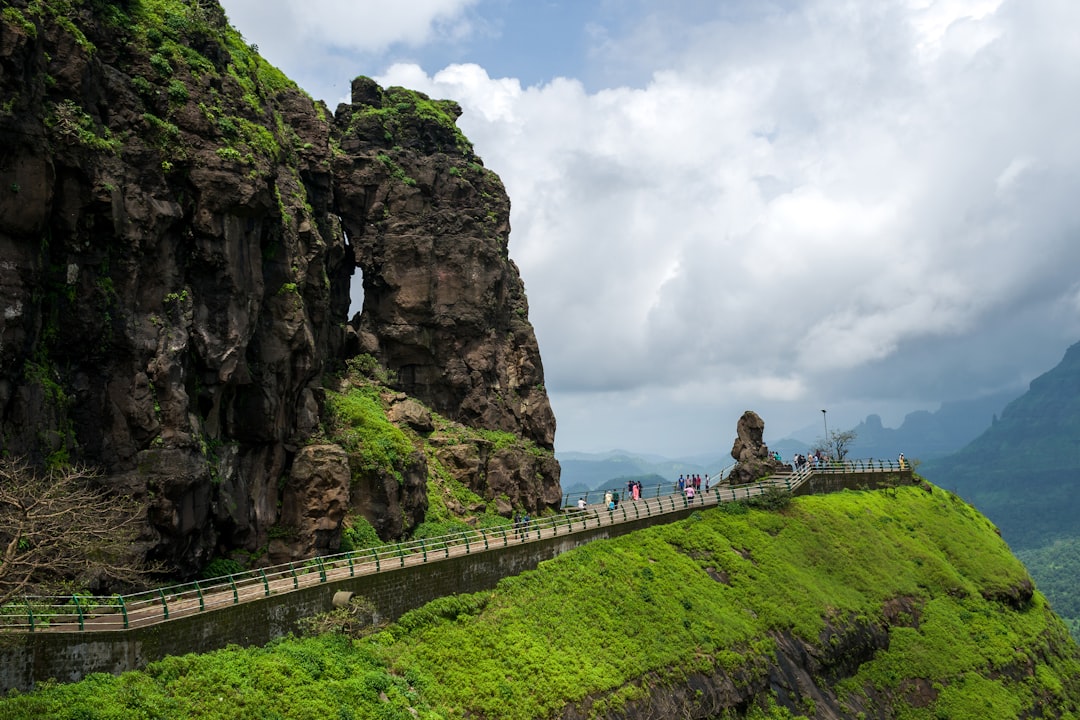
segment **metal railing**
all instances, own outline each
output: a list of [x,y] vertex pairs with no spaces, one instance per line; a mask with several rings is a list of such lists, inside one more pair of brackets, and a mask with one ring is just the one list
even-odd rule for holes
[[27,596],[0,606],[0,632],[81,631],[116,631],[153,624],[326,583],[545,539],[602,527],[654,517],[694,507],[710,507],[720,503],[748,499],[774,489],[793,490],[813,475],[864,472],[893,472],[910,469],[888,461],[851,461],[823,464],[765,478],[755,483],[736,486],[721,484],[688,497],[669,482],[655,487],[653,497],[632,500],[622,499],[612,511],[602,504],[589,504],[585,509],[563,508],[563,512],[533,519],[525,524],[470,529],[447,535],[390,544],[283,564],[205,580],[198,580],[127,595],[96,596],[83,594],[64,596]]

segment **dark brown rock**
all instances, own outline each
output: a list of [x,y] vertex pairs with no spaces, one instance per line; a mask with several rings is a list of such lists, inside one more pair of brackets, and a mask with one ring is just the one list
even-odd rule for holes
[[[252,61],[224,42],[224,15],[214,1],[187,4],[183,23],[161,23],[154,33],[137,32],[121,4],[77,3],[69,10],[12,0],[0,23],[0,308],[0,451],[39,462],[84,462],[102,469],[107,484],[147,499],[147,548],[181,573],[193,573],[215,554],[271,548],[290,556],[332,548],[341,490],[321,473],[293,467],[321,427],[322,378],[355,352],[371,352],[398,378],[397,388],[443,416],[473,427],[513,432],[547,451],[546,460],[517,455],[500,460],[498,486],[533,508],[553,506],[559,472],[551,454],[555,428],[521,280],[507,250],[509,201],[497,176],[486,170],[455,126],[459,106],[357,78],[353,104],[340,107],[336,117],[268,69],[236,79]],[[369,518],[385,537],[397,537],[423,519],[426,508],[426,462],[418,458],[402,478],[353,474],[348,506]],[[348,326],[350,280],[357,270],[364,274],[365,306]],[[403,405],[399,420],[419,432],[430,432],[422,414]],[[185,57],[160,50],[164,41],[190,46],[199,54]],[[300,521],[313,508],[332,509],[327,522]],[[283,540],[279,528],[296,521],[296,537]]]
[[728,483],[735,485],[754,482],[768,475],[790,469],[790,467],[774,459],[763,439],[764,421],[757,413],[747,410],[739,419],[737,427],[737,436],[731,451],[731,457],[737,461],[727,478]]
[[288,548],[289,556],[271,558],[272,562],[284,562],[337,551],[340,545],[341,523],[349,509],[351,476],[347,453],[337,445],[312,445],[300,449],[295,455],[284,491],[282,503],[281,525],[294,530],[299,541]]
[[413,399],[406,397],[392,404],[387,414],[389,419],[394,423],[407,425],[420,433],[430,433],[434,428],[433,420],[430,412],[420,403]]

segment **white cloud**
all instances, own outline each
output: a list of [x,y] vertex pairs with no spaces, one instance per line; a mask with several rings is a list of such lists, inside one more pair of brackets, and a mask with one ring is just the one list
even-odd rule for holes
[[365,52],[378,52],[398,43],[415,46],[431,40],[435,32],[460,37],[469,35],[470,25],[462,13],[479,0],[410,0],[406,2],[386,2],[382,0],[224,0],[223,5],[234,25],[244,29],[245,34],[270,38],[272,43],[293,46],[297,51],[318,54],[326,45]]
[[[562,77],[534,87],[466,62],[437,68],[385,61],[383,74],[369,72],[380,50],[469,38],[489,10],[512,11],[512,5],[473,0],[419,0],[411,3],[225,0],[230,18],[263,53],[320,98],[346,97],[349,79],[360,73],[458,101],[466,111],[459,123],[485,161],[504,180],[512,201],[511,255],[522,270],[557,417],[560,449],[597,449],[618,446],[673,452],[726,444],[743,409],[759,410],[772,430],[820,422],[820,408],[829,407],[830,425],[854,425],[869,411],[896,418],[896,413],[1024,381],[1048,368],[1080,333],[1075,267],[1079,267],[1080,113],[1080,5],[1073,0],[888,0],[869,4],[811,0],[780,3],[630,3],[599,6],[651,13],[610,22],[593,18],[590,81]],[[352,52],[366,53],[367,64],[359,67]]]
[[1080,211],[1061,183],[1076,191],[1079,165],[1076,86],[1080,83],[1080,46],[1064,40],[1080,18],[1080,7],[1055,2],[973,2],[895,3],[872,12],[859,6],[807,3],[791,15],[750,28],[762,45],[745,60],[696,46],[641,88],[619,87],[588,94],[579,82],[563,79],[530,89],[474,66],[452,66],[431,76],[414,66],[395,66],[378,80],[457,99],[466,109],[460,123],[490,167],[501,174],[513,201],[511,252],[522,268],[552,390],[561,403],[574,393],[606,393],[619,388],[650,388],[654,398],[718,376],[737,377],[747,402],[803,398],[844,385],[842,373],[909,352],[912,347],[973,332],[1029,298],[1031,284],[1043,284],[1042,296],[1075,299],[1075,286],[1061,266],[1078,267]]

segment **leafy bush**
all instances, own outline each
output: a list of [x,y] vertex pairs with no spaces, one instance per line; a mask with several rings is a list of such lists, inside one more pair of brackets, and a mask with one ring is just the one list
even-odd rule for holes
[[239,562],[228,558],[215,558],[203,568],[199,575],[200,579],[210,579],[242,573],[246,570]]
[[349,451],[358,463],[352,470],[365,472],[386,471],[400,478],[400,471],[413,451],[413,447],[403,432],[389,421],[378,398],[378,389],[369,387],[350,389],[347,393],[327,392],[327,406],[333,413],[328,433],[333,440]]
[[375,529],[364,516],[358,514],[347,517],[343,523],[340,548],[340,552],[350,552],[356,550],[375,548],[384,544],[379,537]]
[[790,504],[792,497],[791,493],[786,490],[778,488],[769,488],[759,495],[749,498],[744,501],[748,506],[756,509],[767,510],[780,510],[786,507]]

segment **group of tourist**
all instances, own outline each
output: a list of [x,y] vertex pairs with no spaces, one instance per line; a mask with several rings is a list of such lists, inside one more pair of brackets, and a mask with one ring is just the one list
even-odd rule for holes
[[825,463],[826,457],[821,448],[811,453],[809,457],[798,453],[793,456],[793,463],[796,470],[800,469],[808,464],[815,465]]
[[[610,511],[616,510],[621,499],[628,499],[635,501],[643,499],[643,484],[638,480],[628,480],[625,491],[625,495],[621,496],[618,490],[611,489],[605,490],[603,504]],[[680,475],[676,483],[676,493],[686,495],[687,499],[692,499],[703,490],[708,493],[710,486],[710,481],[708,473],[703,477],[699,474]],[[585,511],[588,506],[587,499],[583,496],[577,499],[577,511]]]
[[513,518],[513,530],[515,539],[525,539],[531,526],[531,518],[528,512],[515,512]]
[[677,492],[680,494],[685,494],[688,499],[692,499],[697,494],[701,492],[703,487],[705,492],[709,492],[710,486],[709,474],[705,475],[704,482],[699,474],[694,474],[684,477],[681,473],[676,483]]

